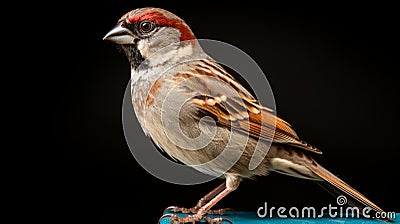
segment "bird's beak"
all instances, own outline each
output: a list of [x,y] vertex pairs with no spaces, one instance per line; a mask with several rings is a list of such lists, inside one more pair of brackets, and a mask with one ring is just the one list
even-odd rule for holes
[[121,24],[119,24],[115,27],[104,36],[103,40],[107,40],[112,41],[118,44],[134,44],[135,40],[136,38],[137,40],[137,36],[134,34],[128,29],[121,26]]

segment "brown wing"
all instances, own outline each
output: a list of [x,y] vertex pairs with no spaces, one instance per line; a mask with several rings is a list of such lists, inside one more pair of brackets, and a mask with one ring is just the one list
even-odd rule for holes
[[194,65],[193,71],[189,71],[183,74],[178,74],[177,77],[183,78],[189,80],[187,84],[197,93],[193,97],[192,101],[201,110],[204,115],[208,115],[214,117],[219,125],[228,127],[244,133],[256,138],[261,138],[271,142],[291,145],[312,152],[322,154],[322,151],[299,139],[296,133],[288,123],[275,115],[271,109],[260,105],[258,101],[238,82],[219,65],[215,62],[211,60],[202,60]]
[[257,108],[249,106],[248,102],[243,103],[237,101],[237,99],[227,97],[227,98],[221,101],[221,97],[214,97],[199,95],[194,98],[193,102],[202,110],[204,114],[214,117],[220,125],[228,127],[244,133],[256,138],[261,138],[275,143],[288,144],[303,149],[320,154],[323,152],[300,139],[295,132],[287,122],[270,112],[269,108],[265,109],[261,107]]

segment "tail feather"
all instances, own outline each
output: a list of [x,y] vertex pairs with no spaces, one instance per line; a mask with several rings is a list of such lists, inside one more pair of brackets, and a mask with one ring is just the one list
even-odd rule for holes
[[[283,174],[306,179],[310,179],[315,181],[331,193],[332,193],[336,196],[343,194],[349,196],[347,205],[362,208],[367,206],[376,212],[383,214],[383,210],[359,192],[330,172],[316,162],[313,158],[298,151],[291,149],[281,147],[281,148],[276,147],[269,151],[269,160],[272,170]],[[386,219],[382,219],[380,220],[390,221]]]
[[322,185],[322,188],[323,187],[329,191],[337,196],[339,195],[341,191],[350,196],[365,206],[367,206],[374,210],[376,212],[383,213],[384,211],[366,197],[356,190],[343,181],[333,174],[321,166],[317,164],[317,166],[309,166],[308,168],[314,173],[322,179],[324,180],[335,188],[326,188],[327,186]]
[[344,195],[348,196],[347,199],[347,206],[353,207],[357,207],[358,209],[359,217],[361,217],[362,211],[365,206],[365,204],[360,202],[361,201],[354,199],[356,198],[351,197],[344,192],[340,190],[334,186],[329,183],[325,181],[317,181],[314,183],[316,183],[325,190],[336,198],[342,195]]

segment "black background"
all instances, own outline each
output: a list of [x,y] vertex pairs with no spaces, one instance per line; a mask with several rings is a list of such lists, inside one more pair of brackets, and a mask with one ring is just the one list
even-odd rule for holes
[[[112,43],[102,41],[102,37],[111,29],[122,15],[131,9],[148,6],[161,7],[175,13],[187,22],[197,37],[223,41],[239,47],[256,61],[265,73],[274,91],[278,114],[292,124],[301,137],[324,151],[324,155],[316,156],[317,161],[361,192],[387,211],[400,211],[395,181],[399,176],[398,123],[398,55],[397,17],[394,5],[322,3],[272,4],[263,5],[254,1],[231,2],[211,1],[192,2],[118,1],[87,4],[67,1],[56,13],[61,23],[57,29],[67,40],[61,49],[68,52],[62,60],[61,75],[51,77],[51,82],[56,84],[55,104],[56,112],[53,117],[55,145],[62,150],[63,171],[61,188],[56,193],[54,198],[64,206],[58,208],[66,212],[65,217],[77,218],[84,213],[91,219],[105,215],[115,220],[145,220],[144,223],[155,223],[162,214],[164,208],[171,205],[193,206],[199,198],[219,184],[220,180],[193,186],[183,186],[167,183],[155,178],[138,165],[126,145],[121,124],[121,105],[124,92],[130,76],[129,64],[125,57]],[[330,203],[335,204],[335,199],[314,183],[273,173],[269,176],[242,183],[238,190],[220,202],[217,207],[230,207],[240,210],[254,211],[266,201],[270,206],[325,206]],[[61,45],[54,45],[55,52]]]

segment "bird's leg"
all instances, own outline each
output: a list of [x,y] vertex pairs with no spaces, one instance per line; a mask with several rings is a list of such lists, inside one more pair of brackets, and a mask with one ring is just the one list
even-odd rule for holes
[[206,195],[200,199],[195,207],[195,208],[199,209],[206,203],[216,196],[219,193],[226,188],[226,185],[224,181],[222,184],[221,184],[213,190]]
[[205,216],[212,207],[219,201],[231,192],[232,191],[225,187],[220,193],[213,198],[207,203],[198,209],[197,213],[193,214],[195,215],[190,215],[186,217],[180,217],[176,215],[172,214],[167,214],[163,215],[160,219],[160,222],[164,217],[169,217],[172,224],[179,223],[179,224],[184,223],[189,223],[198,222],[204,219],[209,223],[215,224],[219,224],[225,221],[231,223],[233,222],[228,219],[224,218],[213,218],[207,217]]
[[[184,213],[186,214],[189,213],[193,213],[193,214],[197,213],[200,208],[213,198],[219,193],[226,188],[226,184],[222,183],[217,187],[199,200],[195,207],[189,208],[187,208],[175,206],[171,206],[167,208],[164,210],[164,214],[168,211]],[[236,211],[230,208],[222,208],[224,209],[210,210],[207,212],[208,214],[219,215],[223,215],[228,211],[230,211],[237,215]]]

